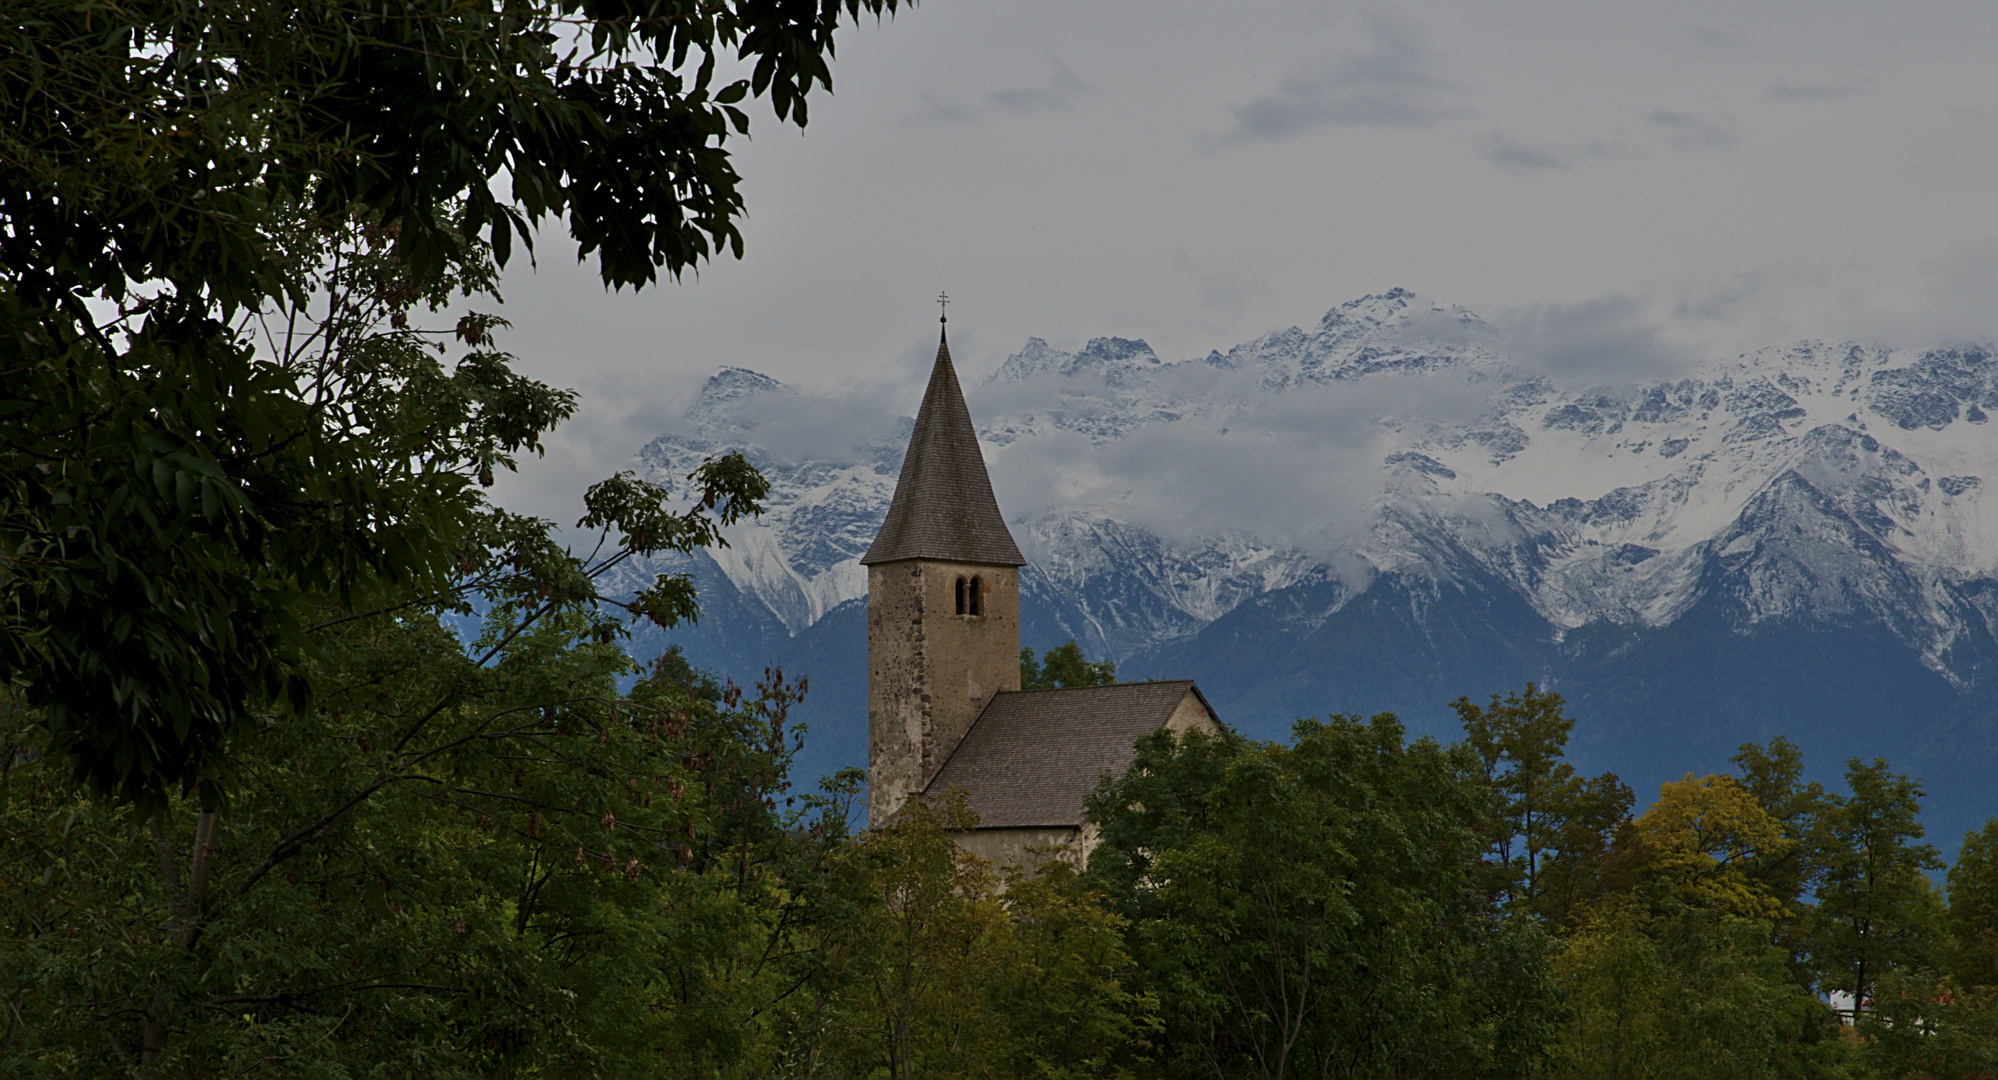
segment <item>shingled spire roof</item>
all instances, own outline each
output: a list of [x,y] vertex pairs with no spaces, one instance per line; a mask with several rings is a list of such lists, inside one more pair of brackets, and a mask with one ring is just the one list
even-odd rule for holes
[[941,337],[933,372],[916,420],[893,500],[878,535],[860,563],[867,565],[912,559],[924,559],[1017,567],[1025,564],[997,506],[973,426],[948,351],[947,340]]

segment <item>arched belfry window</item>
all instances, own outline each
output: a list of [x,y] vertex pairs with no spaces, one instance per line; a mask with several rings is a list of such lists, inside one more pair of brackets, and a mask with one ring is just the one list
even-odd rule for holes
[[971,613],[970,587],[966,579],[960,576],[955,581],[955,613],[960,616]]
[[983,587],[981,577],[974,576],[970,579],[969,588],[969,614],[975,616],[983,616]]

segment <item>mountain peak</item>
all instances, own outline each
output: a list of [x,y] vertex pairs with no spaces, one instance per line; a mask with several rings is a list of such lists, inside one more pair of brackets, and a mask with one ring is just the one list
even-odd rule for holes
[[723,366],[705,381],[695,403],[688,411],[690,416],[696,412],[711,412],[719,406],[742,401],[784,386],[779,381],[750,369],[734,366]]
[[1112,375],[1135,368],[1163,367],[1162,361],[1144,340],[1109,336],[1090,339],[1082,349],[1074,353],[1054,349],[1042,338],[1031,336],[1020,351],[1010,356],[987,381],[994,384],[1017,382],[1053,373],[1066,377],[1084,373]]
[[1404,314],[1417,300],[1416,294],[1406,289],[1395,287],[1382,294],[1369,294],[1347,302],[1327,311],[1320,322],[1320,330],[1327,331],[1356,326],[1378,326],[1406,320]]
[[1020,351],[1010,356],[993,375],[988,378],[988,383],[1004,383],[1021,381],[1051,371],[1059,370],[1065,363],[1073,359],[1072,355],[1052,348],[1041,337],[1030,337]]
[[1100,337],[1091,339],[1075,356],[1075,366],[1136,363],[1156,365],[1162,363],[1149,345],[1141,339],[1129,339],[1118,337]]
[[743,405],[765,394],[790,390],[778,380],[749,369],[735,366],[723,366],[705,381],[694,401],[683,413],[683,419],[693,424],[696,429],[717,437],[724,431],[744,428],[738,412]]

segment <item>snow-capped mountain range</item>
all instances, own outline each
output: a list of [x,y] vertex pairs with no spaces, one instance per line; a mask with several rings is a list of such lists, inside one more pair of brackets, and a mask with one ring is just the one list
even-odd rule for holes
[[[1105,337],[1069,353],[1034,339],[966,393],[1002,504],[1032,565],[1023,572],[1023,621],[1029,645],[1075,639],[1131,676],[1193,675],[1229,721],[1273,738],[1297,715],[1396,709],[1417,729],[1448,733],[1446,701],[1541,681],[1565,692],[1578,718],[1575,752],[1640,784],[1719,765],[1738,742],[1786,733],[1828,770],[1848,755],[1888,753],[1953,791],[1998,757],[1998,423],[1998,356],[1988,344],[1909,351],[1813,340],[1692,366],[1675,379],[1603,386],[1560,380],[1515,361],[1502,335],[1470,312],[1395,290],[1334,307],[1315,327],[1286,329],[1202,358],[1165,363],[1143,341]],[[709,616],[681,641],[698,663],[749,670],[780,659],[821,686],[814,718],[829,763],[844,763],[864,741],[864,571],[858,564],[891,499],[909,426],[861,433],[838,451],[788,455],[768,449],[799,395],[748,369],[726,368],[711,378],[681,426],[640,451],[643,468],[671,483],[710,453],[741,447],[774,483],[766,515],[697,567]]]

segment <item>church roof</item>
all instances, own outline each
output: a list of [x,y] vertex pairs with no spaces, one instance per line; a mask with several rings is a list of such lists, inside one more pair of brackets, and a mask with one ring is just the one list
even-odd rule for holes
[[929,559],[989,565],[1020,566],[1025,564],[998,507],[945,341],[941,338],[935,364],[913,431],[892,503],[876,539],[860,561],[864,565],[911,559]]
[[953,787],[964,787],[983,827],[1072,827],[1081,824],[1084,799],[1105,773],[1120,775],[1135,756],[1134,743],[1141,737],[1163,728],[1189,693],[1199,693],[1191,679],[996,693],[928,786],[928,794],[937,795]]

